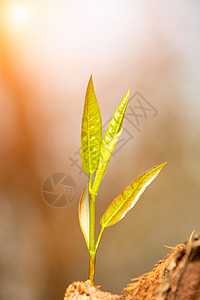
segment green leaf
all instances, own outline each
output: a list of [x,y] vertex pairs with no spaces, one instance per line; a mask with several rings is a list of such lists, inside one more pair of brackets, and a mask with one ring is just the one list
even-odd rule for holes
[[81,159],[82,167],[85,173],[90,174],[94,173],[97,169],[100,155],[101,144],[102,138],[102,127],[101,116],[98,104],[95,93],[91,74],[88,84],[85,97],[85,101],[82,120],[81,135]]
[[87,185],[84,190],[80,198],[79,205],[79,223],[84,237],[87,245],[88,251],[89,249],[89,196],[88,185]]
[[104,228],[115,224],[123,218],[131,208],[135,205],[146,188],[157,176],[160,172],[162,168],[166,165],[166,162],[164,163],[156,166],[147,171],[135,179],[129,186],[125,188],[123,192],[118,195],[109,206],[106,211],[102,217],[100,222],[102,226]]
[[119,105],[113,116],[108,125],[103,138],[104,142],[107,144],[112,140],[121,129],[122,124],[124,117],[128,101],[130,93],[130,86],[125,96]]
[[120,137],[123,130],[122,128],[109,143],[106,143],[104,139],[103,139],[101,147],[101,154],[98,167],[96,173],[92,189],[91,193],[94,195],[96,195],[106,170],[108,164],[112,153]]
[[92,189],[92,194],[96,195],[106,170],[109,161],[113,151],[121,134],[121,128],[129,97],[130,93],[130,86],[125,96],[119,105],[108,125],[103,138],[101,148],[101,152],[99,164],[96,173]]

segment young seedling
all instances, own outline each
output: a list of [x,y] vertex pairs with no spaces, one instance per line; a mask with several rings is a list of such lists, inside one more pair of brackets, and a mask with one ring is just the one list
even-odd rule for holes
[[[108,125],[102,139],[102,125],[101,116],[93,85],[92,76],[91,76],[86,90],[85,101],[82,120],[81,135],[81,160],[83,171],[89,175],[88,184],[85,188],[81,196],[79,204],[79,221],[82,232],[84,236],[89,253],[89,278],[90,282],[94,283],[95,265],[95,260],[96,254],[103,232],[105,228],[115,224],[123,218],[131,208],[135,205],[146,188],[157,176],[165,165],[166,162],[156,166],[148,170],[138,177],[118,195],[108,207],[100,220],[101,228],[97,241],[95,243],[95,201],[97,193],[110,159],[112,153],[119,139],[123,129],[122,124],[126,109],[130,93],[130,87],[125,96],[119,105]],[[94,173],[95,173],[94,181],[92,177]]]

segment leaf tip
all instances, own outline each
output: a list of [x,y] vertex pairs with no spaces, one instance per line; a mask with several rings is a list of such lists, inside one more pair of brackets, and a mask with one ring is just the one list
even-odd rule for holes
[[167,161],[163,163],[162,162],[159,166],[158,164],[159,172],[160,174],[160,171],[164,168],[167,163]]
[[90,89],[94,90],[93,79],[93,75],[91,74],[88,82],[86,94],[87,94],[87,93],[89,90]]
[[129,98],[130,94],[130,84],[128,90],[126,94],[126,98]]
[[161,165],[163,168],[167,163],[167,161],[163,163]]
[[93,85],[93,81],[92,74],[91,74],[88,82],[88,86]]

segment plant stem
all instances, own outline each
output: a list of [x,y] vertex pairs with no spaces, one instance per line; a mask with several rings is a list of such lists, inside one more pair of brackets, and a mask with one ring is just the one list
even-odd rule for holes
[[96,252],[95,245],[95,198],[90,195],[90,206],[89,223],[89,252],[93,253]]
[[88,183],[89,194],[91,194],[92,184],[92,174],[89,174],[89,185]]
[[97,251],[101,238],[105,228],[103,227],[102,227],[99,235],[97,241],[95,249],[96,247],[96,251]]
[[91,283],[94,283],[95,265],[95,260],[96,252],[93,256],[90,252],[89,267],[89,279]]
[[92,174],[90,174],[89,177],[89,204],[90,202],[89,211],[90,209],[89,216],[89,257],[90,255],[89,262],[89,279],[93,284],[94,282],[95,264],[96,249],[95,246],[95,196],[91,194],[92,182]]

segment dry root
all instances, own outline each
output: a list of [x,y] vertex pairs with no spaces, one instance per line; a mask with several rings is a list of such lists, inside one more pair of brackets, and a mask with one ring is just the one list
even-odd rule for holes
[[76,282],[68,286],[64,300],[73,299],[82,299],[86,300],[91,299],[124,300],[192,300],[200,300],[200,234],[190,238],[190,239],[183,244],[178,245],[172,249],[171,253],[166,256],[163,260],[159,261],[153,270],[137,278],[133,279],[134,282],[128,285],[125,289],[124,295],[113,295],[109,293],[100,291],[99,288],[86,281],[87,282]]
[[103,299],[112,300],[119,300],[120,298],[120,296],[116,295],[111,295],[113,294],[107,292],[103,292],[99,290],[99,286],[95,286],[88,281],[84,282],[80,282],[79,280],[79,282],[75,282],[70,285],[69,286],[66,291],[66,293],[64,299],[65,300],[79,300],[77,299],[84,300],[90,300],[88,299],[97,300]]

